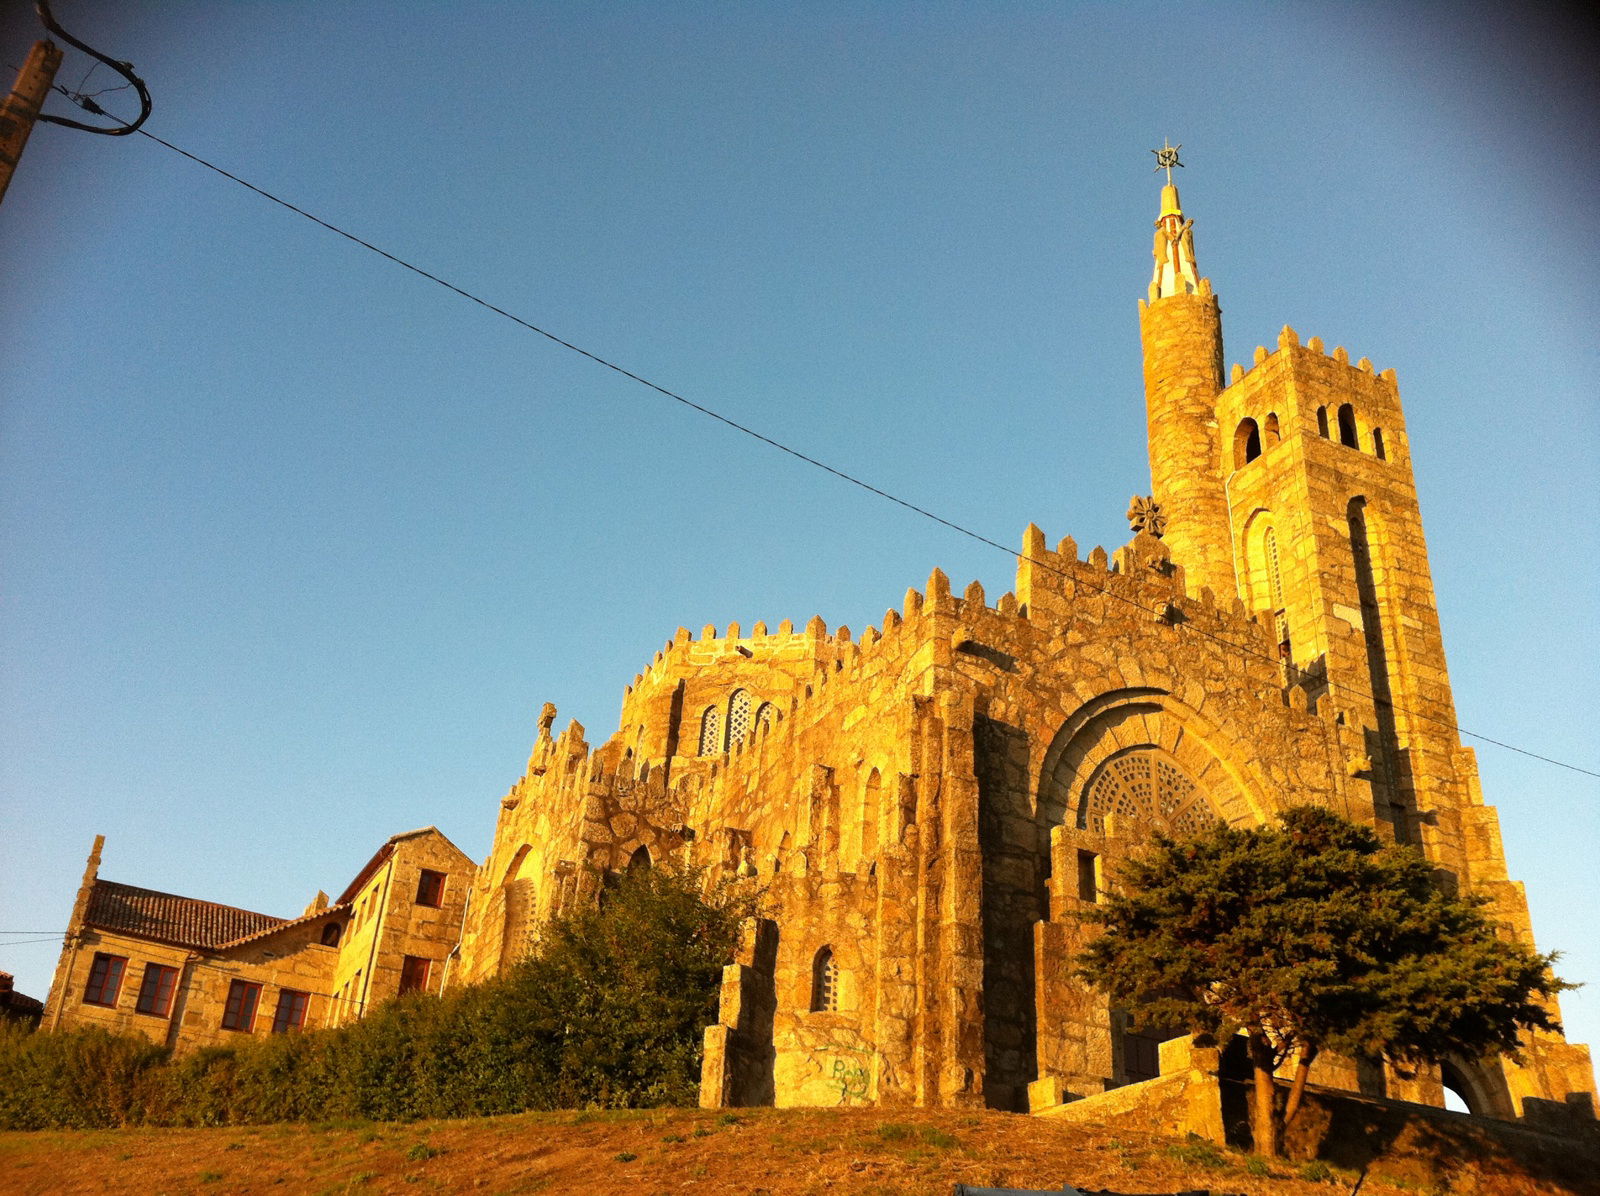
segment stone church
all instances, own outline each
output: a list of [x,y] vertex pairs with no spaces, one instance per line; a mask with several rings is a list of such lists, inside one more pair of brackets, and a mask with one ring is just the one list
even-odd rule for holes
[[[715,1105],[875,1103],[1040,1108],[1156,1076],[1162,1036],[1130,1032],[1127,1016],[1070,976],[1083,931],[1075,915],[1152,833],[1265,823],[1284,805],[1316,801],[1418,849],[1526,940],[1532,937],[1523,892],[1506,874],[1495,811],[1483,803],[1473,751],[1459,741],[1395,373],[1284,328],[1275,347],[1225,375],[1219,300],[1195,264],[1193,234],[1169,173],[1160,199],[1148,300],[1139,302],[1153,497],[1132,502],[1132,540],[1111,554],[1025,530],[1014,589],[992,601],[976,581],[957,594],[940,570],[860,634],[823,624],[679,629],[626,689],[619,729],[596,746],[575,721],[554,735],[555,707],[546,705],[527,770],[502,801],[492,851],[472,886],[457,974],[486,977],[530,948],[544,919],[592,896],[607,872],[669,860],[690,860],[764,885],[770,908],[725,974],[719,1023],[707,1029],[702,1102]],[[1447,1083],[1477,1112],[1515,1117],[1526,1097],[1560,1101],[1595,1089],[1587,1048],[1540,1036],[1519,1063],[1460,1059],[1433,1075],[1376,1077],[1377,1090],[1436,1105]],[[1328,1061],[1314,1079],[1373,1092],[1374,1079]]]
[[[432,828],[392,838],[334,902],[321,897],[300,919],[274,918],[100,880],[95,844],[45,1022],[140,1028],[177,1046],[347,1020],[387,995],[490,977],[531,949],[546,919],[595,898],[608,873],[683,860],[765,890],[767,906],[725,971],[718,1024],[706,1028],[702,1102],[712,1105],[906,1104],[1040,1110],[1156,1077],[1179,1053],[1071,977],[1084,929],[1076,915],[1153,833],[1266,823],[1286,804],[1319,802],[1418,850],[1528,942],[1532,933],[1521,888],[1507,877],[1495,811],[1483,803],[1473,751],[1459,742],[1396,377],[1284,327],[1276,348],[1225,375],[1219,301],[1195,264],[1193,231],[1168,174],[1155,230],[1154,273],[1140,314],[1153,496],[1132,501],[1132,538],[1112,554],[1025,530],[1014,589],[991,601],[976,581],[957,594],[940,570],[860,634],[823,624],[679,629],[626,688],[619,728],[598,745],[546,704],[526,772],[501,800],[491,856],[477,868]],[[1593,1099],[1588,1049],[1540,1034],[1520,1061],[1460,1059],[1414,1078],[1321,1058],[1314,1081],[1438,1105],[1448,1085],[1476,1112],[1513,1118],[1539,1102]]]

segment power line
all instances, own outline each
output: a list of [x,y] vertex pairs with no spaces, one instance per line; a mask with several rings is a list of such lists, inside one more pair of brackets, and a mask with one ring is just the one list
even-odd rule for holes
[[[1158,613],[1152,608],[1045,561],[1029,557],[986,535],[948,519],[792,447],[559,336],[248,181],[203,158],[181,148],[142,128],[140,135],[371,252],[519,326],[725,426],[878,497],[1013,558],[1023,560],[1148,613]],[[1338,688],[1378,705],[1443,727],[1456,733],[1546,763],[1600,780],[1600,772],[1526,749],[1466,728],[1455,722],[1385,701],[1358,687],[1341,684]],[[1240,653],[1278,666],[1277,657],[1185,622],[1174,624]]]

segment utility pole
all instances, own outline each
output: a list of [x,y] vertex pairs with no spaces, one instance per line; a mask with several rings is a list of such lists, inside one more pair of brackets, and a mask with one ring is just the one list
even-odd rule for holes
[[15,86],[0,107],[0,200],[2,202],[12,176],[62,60],[62,51],[48,39],[36,42],[18,76]]

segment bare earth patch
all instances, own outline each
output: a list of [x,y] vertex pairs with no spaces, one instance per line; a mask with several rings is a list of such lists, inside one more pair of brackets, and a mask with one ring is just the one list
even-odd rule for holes
[[1473,1159],[1387,1158],[1368,1175],[1300,1163],[1262,1160],[1203,1142],[1001,1113],[886,1109],[709,1111],[677,1110],[534,1114],[466,1121],[245,1127],[198,1130],[148,1129],[0,1134],[0,1169],[6,1193],[404,1193],[434,1191],[672,1193],[710,1191],[793,1196],[809,1193],[948,1193],[955,1182],[997,1187],[1113,1189],[1132,1193],[1194,1189],[1265,1196],[1329,1196],[1358,1188],[1362,1196],[1413,1196],[1432,1191],[1461,1196],[1553,1196],[1600,1191],[1600,1171],[1575,1143],[1573,1164],[1531,1175],[1523,1164],[1497,1152],[1487,1135],[1485,1151]]

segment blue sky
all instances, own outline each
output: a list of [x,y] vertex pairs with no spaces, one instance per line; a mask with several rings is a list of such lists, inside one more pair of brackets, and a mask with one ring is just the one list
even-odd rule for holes
[[[59,0],[57,18],[96,46],[135,63],[156,97],[150,130],[633,370],[1007,544],[1032,520],[1087,547],[1123,543],[1128,496],[1148,490],[1135,301],[1143,294],[1158,186],[1149,147],[1180,141],[1200,263],[1221,296],[1230,363],[1290,325],[1399,372],[1460,720],[1465,727],[1592,770],[1596,489],[1600,256],[1585,135],[1596,87],[1576,32],[1531,9],[1358,5],[390,5],[347,3],[120,4]],[[861,630],[937,566],[999,594],[1011,586],[1010,560],[772,452],[445,293],[141,138],[98,138],[41,125],[0,211],[0,651],[0,930],[62,930],[93,833],[106,833],[108,877],[285,915],[342,886],[388,834],[435,823],[475,858],[486,853],[499,797],[520,773],[546,699],[602,739],[614,726],[623,687],[678,626],[822,617]],[[1565,951],[1569,979],[1600,980],[1592,923],[1600,781],[1479,744],[1486,800],[1500,809],[1512,874],[1526,882],[1541,947]],[[59,940],[0,949],[22,990],[44,996]],[[18,64],[36,34],[28,12],[0,18],[0,64]],[[1600,1042],[1600,993],[1564,1000],[1573,1038]],[[60,80],[76,86],[88,63],[70,54]]]

